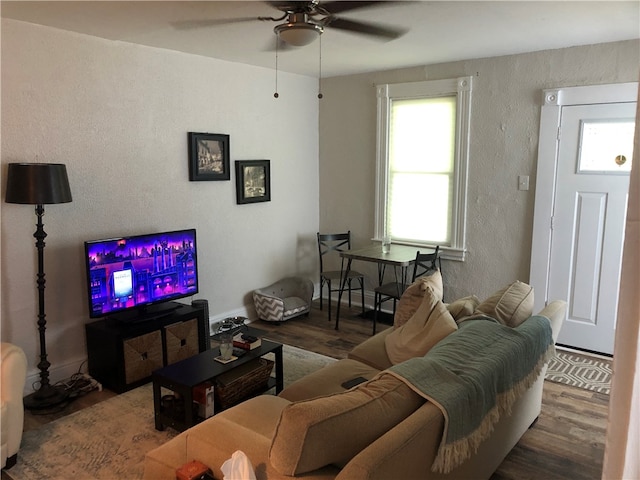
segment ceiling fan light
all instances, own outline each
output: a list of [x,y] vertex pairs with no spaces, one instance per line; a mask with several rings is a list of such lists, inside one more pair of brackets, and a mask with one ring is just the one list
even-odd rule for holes
[[309,44],[316,40],[323,32],[322,26],[310,23],[296,24],[287,23],[287,24],[278,25],[274,29],[275,33],[286,43],[295,46],[304,46]]

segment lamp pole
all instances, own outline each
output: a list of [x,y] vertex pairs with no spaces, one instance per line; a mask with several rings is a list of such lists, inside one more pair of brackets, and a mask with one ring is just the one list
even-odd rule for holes
[[35,244],[38,252],[38,266],[37,281],[39,308],[37,325],[38,325],[40,349],[40,360],[37,366],[40,371],[40,384],[39,389],[24,398],[24,406],[28,409],[45,409],[59,404],[67,399],[68,395],[63,389],[51,385],[49,379],[49,368],[51,365],[47,358],[45,331],[46,327],[45,300],[45,290],[44,255],[45,239],[47,235],[44,230],[42,218],[44,214],[44,206],[41,204],[36,204],[35,211],[37,218],[36,231],[33,236],[37,239]]

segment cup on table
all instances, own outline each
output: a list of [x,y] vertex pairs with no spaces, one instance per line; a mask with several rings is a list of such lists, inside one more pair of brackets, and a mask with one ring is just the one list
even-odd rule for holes
[[233,337],[231,333],[223,333],[219,335],[220,347],[220,354],[223,360],[230,360],[232,356],[233,350]]
[[387,253],[389,253],[391,248],[391,238],[388,236],[384,236],[382,240],[382,252],[386,254]]

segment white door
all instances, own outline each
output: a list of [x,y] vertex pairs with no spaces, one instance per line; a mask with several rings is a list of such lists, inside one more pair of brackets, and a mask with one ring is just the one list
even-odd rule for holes
[[557,343],[607,354],[613,354],[614,341],[630,168],[632,156],[635,115],[635,103],[562,106],[559,136],[555,202],[553,211],[548,286],[554,297],[567,300],[567,317]]

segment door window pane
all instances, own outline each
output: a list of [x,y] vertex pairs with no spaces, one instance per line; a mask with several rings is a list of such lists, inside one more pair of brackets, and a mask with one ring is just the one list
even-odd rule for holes
[[633,153],[634,128],[635,124],[632,118],[606,121],[582,121],[581,125],[578,167],[578,172],[629,173],[631,169]]

